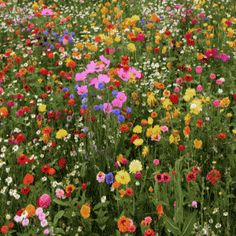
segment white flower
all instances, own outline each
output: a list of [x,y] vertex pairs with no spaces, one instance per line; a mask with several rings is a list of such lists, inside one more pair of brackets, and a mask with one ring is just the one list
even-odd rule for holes
[[106,201],[106,196],[102,196],[101,199],[101,203],[105,203]]

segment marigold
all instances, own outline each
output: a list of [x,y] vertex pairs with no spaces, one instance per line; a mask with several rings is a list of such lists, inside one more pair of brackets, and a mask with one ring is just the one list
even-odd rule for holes
[[202,147],[202,141],[198,139],[195,139],[194,142],[194,148],[199,149],[203,148]]
[[56,135],[56,139],[62,139],[68,135],[67,131],[65,129],[61,129],[57,131]]
[[80,210],[80,212],[81,216],[85,219],[88,219],[90,216],[91,208],[89,204],[87,202],[85,205],[84,203]]

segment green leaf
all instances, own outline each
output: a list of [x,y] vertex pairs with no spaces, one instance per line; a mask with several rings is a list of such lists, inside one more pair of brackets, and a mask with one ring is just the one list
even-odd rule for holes
[[52,201],[59,205],[64,206],[70,206],[70,203],[68,202],[62,202],[64,201],[57,199],[55,199]]
[[65,231],[64,230],[60,228],[56,228],[55,231],[54,231],[56,235],[61,235],[59,234],[65,235]]
[[60,218],[64,215],[64,210],[62,210],[58,212],[55,216],[53,222],[54,227],[55,226]]
[[163,217],[164,223],[165,225],[168,230],[172,232],[175,236],[181,235],[182,236],[181,233],[181,231],[180,230],[174,222],[173,220],[166,216]]
[[190,235],[193,228],[193,225],[195,221],[195,218],[196,214],[192,214],[191,216],[187,218],[186,222],[183,228],[182,234],[180,235],[184,236],[188,236]]

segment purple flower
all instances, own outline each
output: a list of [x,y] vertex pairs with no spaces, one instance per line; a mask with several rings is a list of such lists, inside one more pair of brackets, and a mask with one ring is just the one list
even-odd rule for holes
[[107,175],[106,173],[106,184],[110,185],[111,184],[113,183],[114,179],[114,177],[112,173],[110,171]]

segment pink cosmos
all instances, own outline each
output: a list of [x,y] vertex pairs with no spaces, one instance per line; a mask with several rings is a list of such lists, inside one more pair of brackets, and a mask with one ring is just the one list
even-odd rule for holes
[[203,69],[202,68],[201,66],[196,66],[195,71],[197,74],[201,74]]
[[84,72],[78,73],[76,74],[75,79],[77,81],[81,81],[85,80],[87,76],[87,72],[83,71]]
[[130,73],[134,74],[134,75],[137,79],[141,79],[142,75],[140,71],[138,71],[133,67],[132,66],[129,70]]
[[104,56],[102,55],[98,58],[107,66],[105,67],[109,67],[110,63],[110,62],[111,61]]
[[99,83],[103,82],[104,83],[109,83],[110,81],[110,79],[108,75],[104,74],[100,74],[99,73],[98,78]]
[[196,89],[197,89],[197,92],[202,92],[203,90],[203,86],[202,85],[198,85]]
[[127,97],[125,93],[123,92],[118,92],[116,96],[117,100],[118,98],[123,104],[127,99]]
[[120,100],[116,98],[116,100],[115,98],[112,102],[112,106],[115,107],[121,108],[123,104],[124,103]]
[[48,208],[50,206],[51,202],[51,198],[49,194],[44,194],[38,198],[37,203],[38,206],[44,208]]
[[216,107],[219,107],[220,105],[220,101],[218,100],[214,100],[212,104]]
[[103,111],[106,113],[111,113],[112,111],[112,107],[111,103],[104,103],[103,106]]
[[42,10],[41,13],[42,15],[47,16],[52,16],[54,14],[52,10],[48,8],[46,8]]
[[93,61],[92,61],[87,65],[86,70],[87,73],[92,73],[96,72],[97,66],[97,64]]
[[210,77],[210,79],[214,80],[216,77],[217,76],[213,73],[211,73],[209,77]]
[[83,86],[78,86],[77,91],[78,95],[80,95],[88,93],[88,89],[86,85],[81,85]]
[[62,199],[65,197],[65,193],[63,189],[56,189],[55,193],[57,198]]
[[129,71],[124,71],[124,69],[122,68],[118,70],[117,73],[118,75],[122,80],[127,82],[130,78],[130,76],[128,72]]

